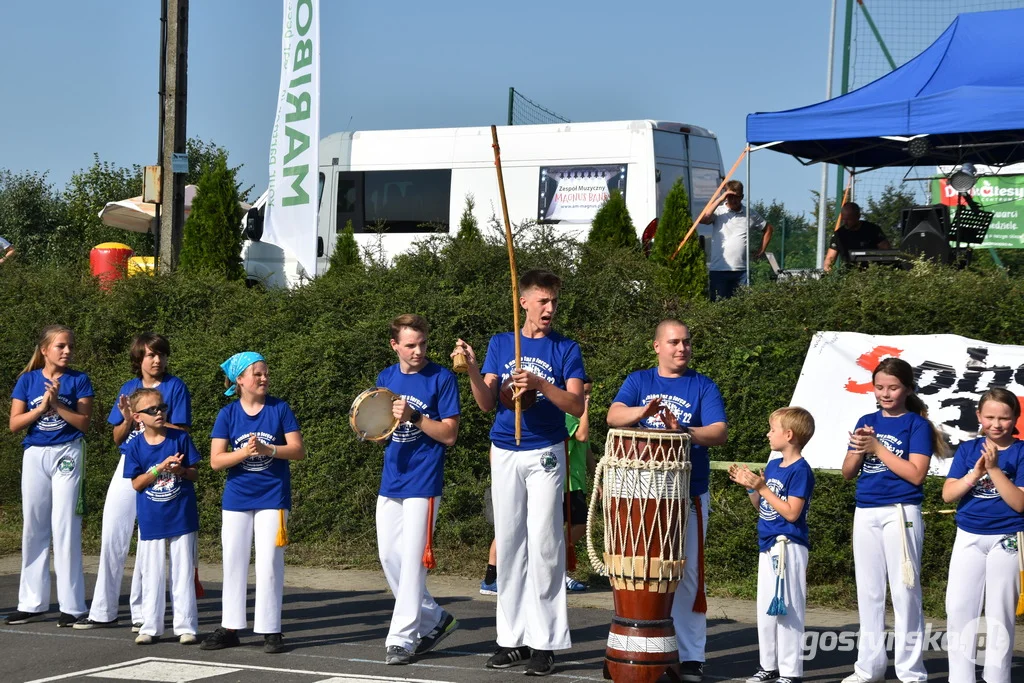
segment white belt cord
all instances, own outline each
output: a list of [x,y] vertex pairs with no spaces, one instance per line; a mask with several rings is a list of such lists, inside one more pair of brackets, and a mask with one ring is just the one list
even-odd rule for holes
[[786,616],[787,610],[785,603],[785,579],[786,549],[789,539],[783,535],[779,535],[776,539],[776,544],[779,548],[778,561],[775,568],[776,580],[775,594],[771,602],[767,611],[767,615],[778,616]]
[[914,567],[911,561],[908,541],[907,538],[907,523],[904,508],[900,502],[896,504],[899,517],[902,546],[902,551],[901,574],[903,584],[908,588],[913,588],[916,583]]

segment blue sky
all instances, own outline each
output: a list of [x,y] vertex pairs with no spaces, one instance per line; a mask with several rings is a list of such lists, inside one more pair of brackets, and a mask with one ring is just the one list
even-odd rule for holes
[[[615,1],[504,4],[458,0],[439,2],[321,0],[321,135],[347,130],[482,125],[505,122],[508,86],[574,121],[654,118],[699,124],[718,133],[727,169],[742,150],[746,114],[791,108],[823,99],[825,91],[830,1],[818,0],[703,2],[681,0],[638,3]],[[0,168],[48,171],[52,181],[61,187],[75,170],[91,165],[93,153],[120,165],[156,163],[158,117],[159,0],[44,0],[0,5],[0,97]],[[278,0],[192,0],[189,33],[188,133],[227,147],[233,164],[243,163],[242,180],[260,190],[266,185],[268,149],[278,85],[282,2]],[[807,211],[820,180],[820,167],[806,168],[788,157],[766,150],[753,158],[751,198],[783,200],[792,210]]]

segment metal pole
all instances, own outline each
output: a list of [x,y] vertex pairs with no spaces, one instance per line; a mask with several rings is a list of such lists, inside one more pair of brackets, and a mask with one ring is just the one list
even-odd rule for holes
[[745,190],[746,200],[744,205],[746,218],[746,239],[747,249],[745,261],[746,267],[745,277],[747,286],[750,287],[750,231],[749,227],[750,209],[749,205],[750,201],[750,190],[751,162],[752,154],[747,153],[746,162],[746,183]]
[[508,106],[507,119],[507,125],[512,127],[513,123],[513,116],[514,98],[515,92],[514,87],[510,87],[509,90]]
[[781,228],[782,232],[781,237],[780,260],[779,266],[781,271],[785,269],[785,243],[787,228],[787,220],[786,216],[783,216],[781,222]]
[[164,274],[172,273],[176,268],[182,242],[184,218],[184,201],[186,173],[173,173],[173,155],[186,153],[187,56],[189,0],[167,0],[168,8],[166,67],[164,83],[165,95],[163,104],[164,120],[161,203],[163,208],[160,229],[160,256],[159,271]]
[[878,43],[892,70],[896,70],[896,65],[886,45],[863,0],[857,0],[866,20]]
[[[847,94],[849,87],[850,57],[852,34],[852,26],[854,14],[853,9],[854,0],[846,0],[844,34],[842,67],[841,94]],[[840,168],[837,173],[836,190],[837,203],[843,195],[844,189],[844,174]],[[837,212],[841,207],[837,207]]]
[[[822,168],[819,198],[816,254],[813,268],[821,268],[824,260],[826,241],[828,164],[822,164]],[[832,95],[832,86],[834,66],[834,51],[837,8],[838,0],[833,0],[830,19],[830,32],[828,52],[828,61],[826,87],[826,100],[831,99]]]

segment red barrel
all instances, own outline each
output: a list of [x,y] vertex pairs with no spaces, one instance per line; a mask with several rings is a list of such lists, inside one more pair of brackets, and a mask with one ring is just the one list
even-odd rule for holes
[[126,276],[128,262],[134,252],[129,246],[119,243],[108,242],[97,245],[90,252],[90,264],[91,274],[99,279],[101,288],[108,289],[113,282]]

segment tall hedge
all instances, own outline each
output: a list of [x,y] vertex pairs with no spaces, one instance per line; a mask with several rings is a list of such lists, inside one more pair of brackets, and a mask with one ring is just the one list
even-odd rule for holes
[[245,274],[241,261],[242,239],[240,225],[243,212],[238,200],[238,185],[235,179],[236,169],[228,168],[225,154],[218,157],[199,179],[189,218],[185,221],[179,267],[183,273],[191,274],[208,273],[221,276],[231,280],[242,280]]
[[[11,263],[0,270],[0,385],[9,392],[43,325],[60,321],[77,332],[76,366],[90,374],[98,395],[88,445],[86,547],[97,551],[102,501],[118,456],[105,421],[120,385],[131,374],[127,354],[131,335],[149,328],[167,335],[172,342],[171,370],[185,380],[193,394],[195,441],[206,453],[216,412],[227,403],[217,364],[244,347],[261,351],[270,361],[272,392],[290,402],[302,426],[310,457],[292,465],[294,500],[289,558],[308,557],[325,564],[375,564],[374,506],[382,462],[382,447],[356,441],[345,418],[354,395],[371,386],[378,371],[395,360],[387,342],[387,323],[396,314],[416,311],[432,322],[430,357],[444,365],[457,336],[483,351],[491,334],[512,328],[505,246],[497,240],[471,245],[437,239],[387,266],[374,262],[292,291],[263,291],[208,275],[131,278],[104,294],[84,272]],[[1024,344],[1024,283],[994,273],[958,272],[926,267],[907,272],[878,269],[831,276],[820,281],[759,284],[723,302],[683,302],[658,281],[658,266],[632,250],[603,249],[589,254],[596,266],[579,270],[580,246],[539,229],[519,239],[518,268],[550,267],[564,278],[557,327],[580,342],[589,375],[595,379],[592,422],[595,447],[602,449],[606,410],[628,371],[652,366],[651,331],[660,318],[677,315],[689,323],[694,337],[694,367],[716,380],[725,398],[730,430],[728,445],[710,449],[718,461],[765,461],[769,451],[764,435],[769,412],[789,402],[812,334],[819,330],[847,330],[881,334],[955,333],[997,343]],[[463,416],[458,443],[450,450],[436,540],[441,570],[473,573],[484,562],[492,531],[481,514],[488,479],[488,431],[492,418],[475,408],[465,376],[460,376]],[[812,596],[853,594],[851,539],[854,485],[821,473],[809,516],[812,545],[809,574]],[[716,472],[712,480],[712,514],[707,537],[708,584],[713,591],[727,585],[750,591],[756,571],[756,515],[741,489]],[[0,537],[7,551],[16,551],[20,513],[20,436],[0,432],[0,515],[6,530]],[[940,612],[954,526],[950,514],[927,517],[923,579],[929,608]],[[197,484],[205,546],[218,548],[223,475],[203,467]],[[928,481],[925,510],[945,508],[939,497],[940,481]]]
[[609,245],[617,247],[634,248],[639,247],[639,240],[632,220],[622,193],[617,190],[612,190],[609,197],[598,210],[594,217],[587,239],[588,245]]
[[697,235],[693,234],[676,256],[672,256],[692,225],[692,221],[687,194],[681,176],[675,182],[667,195],[654,239],[651,255],[652,260],[662,266],[658,277],[669,290],[686,301],[701,299],[706,296],[708,279],[705,256]]

